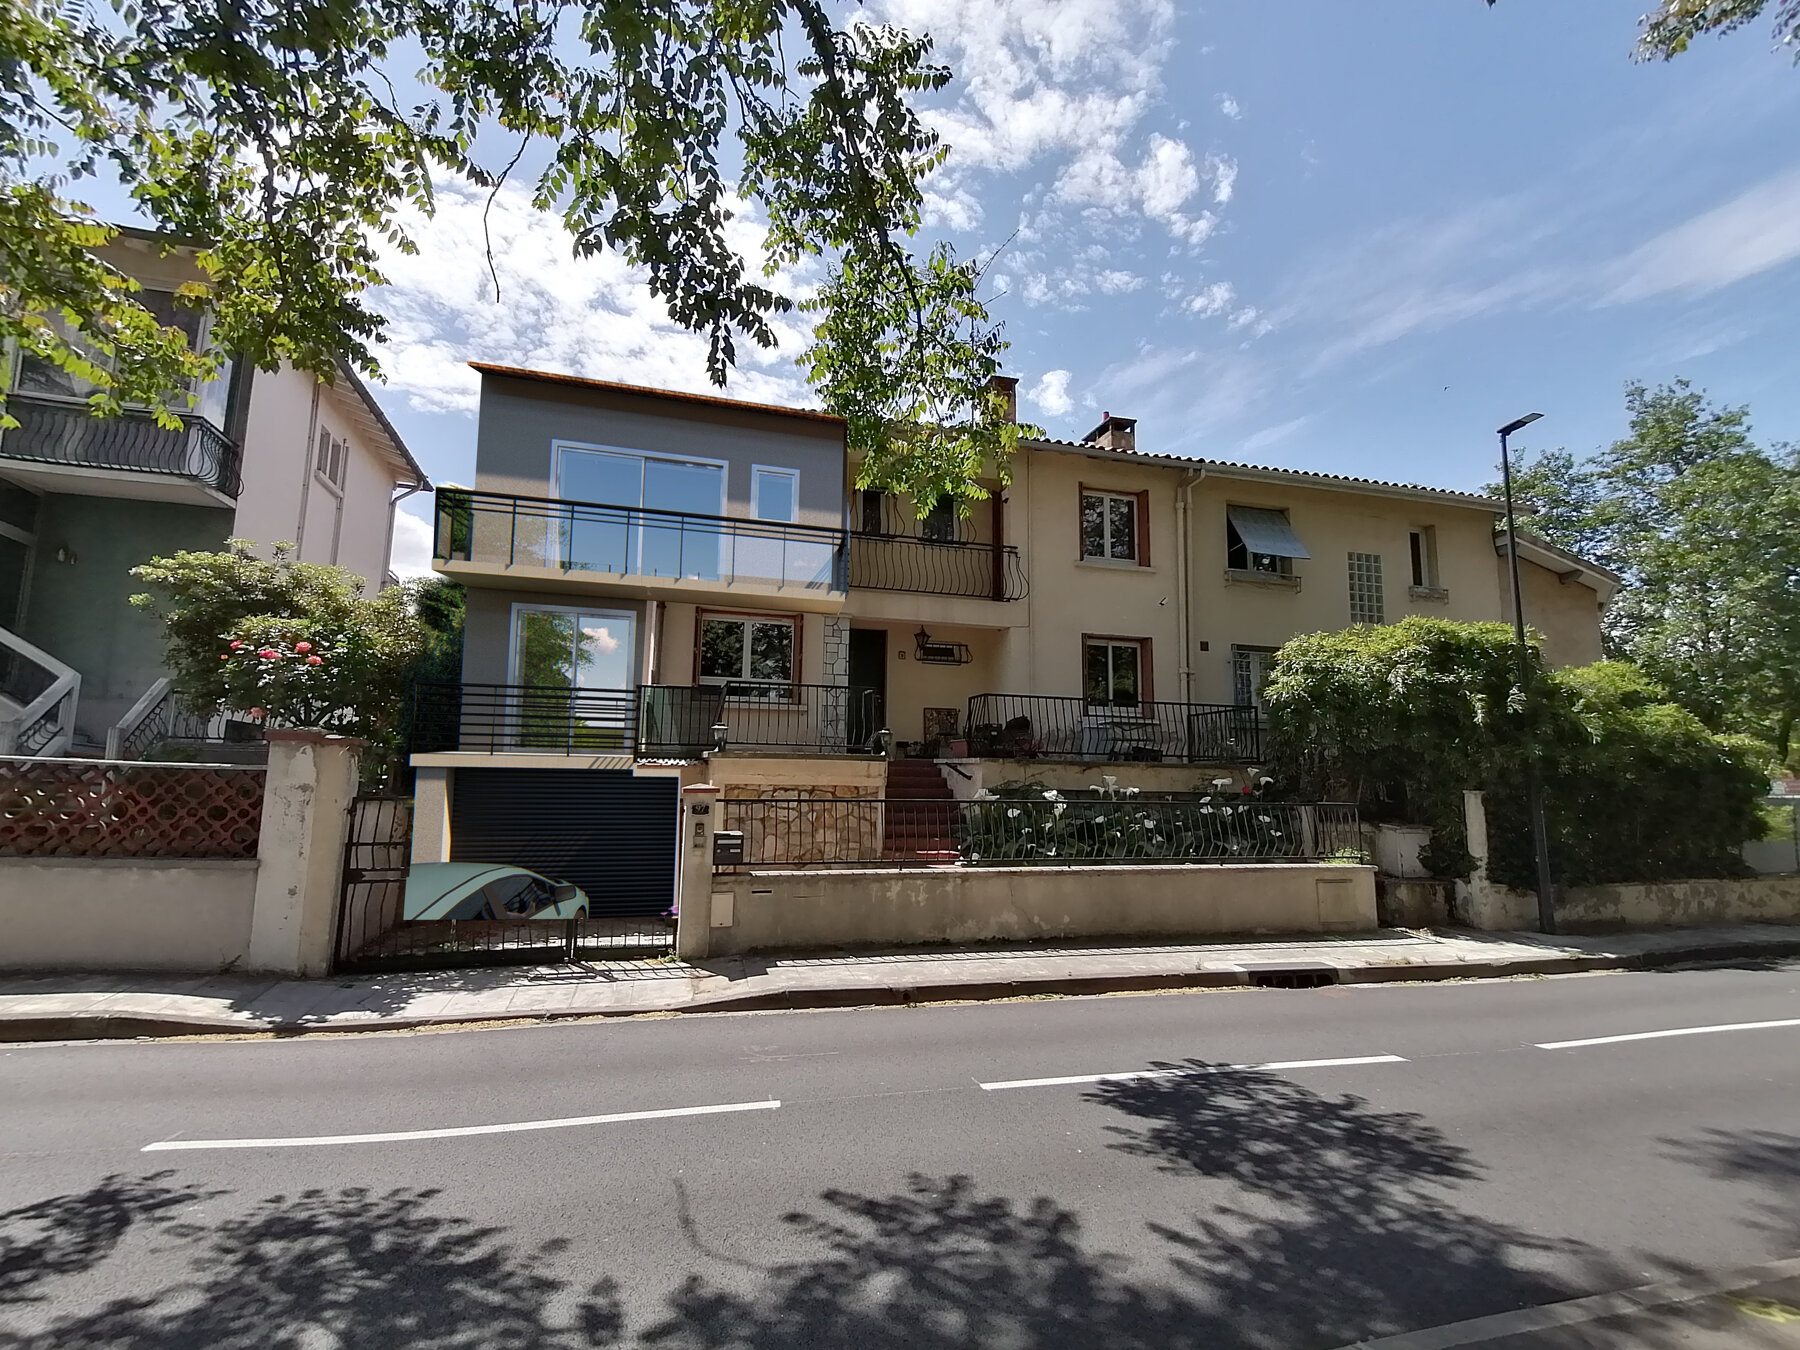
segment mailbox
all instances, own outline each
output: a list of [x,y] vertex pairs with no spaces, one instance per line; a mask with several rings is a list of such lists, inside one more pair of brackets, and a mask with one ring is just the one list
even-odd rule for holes
[[715,831],[714,837],[712,862],[714,866],[727,866],[742,865],[745,857],[744,835],[742,831],[730,830]]

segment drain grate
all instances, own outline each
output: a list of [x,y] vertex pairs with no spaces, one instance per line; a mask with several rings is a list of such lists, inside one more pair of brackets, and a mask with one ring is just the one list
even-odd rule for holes
[[1288,989],[1308,989],[1330,986],[1338,983],[1339,973],[1335,968],[1323,965],[1292,966],[1251,968],[1247,971],[1251,985],[1261,988]]

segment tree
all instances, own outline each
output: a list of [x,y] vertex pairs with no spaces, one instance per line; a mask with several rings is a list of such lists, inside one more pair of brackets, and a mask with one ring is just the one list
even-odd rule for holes
[[406,587],[391,587],[365,598],[362,578],[348,569],[289,561],[286,545],[275,545],[273,559],[256,558],[245,540],[229,540],[223,553],[183,552],[136,567],[131,574],[159,591],[133,596],[132,604],[157,611],[163,623],[166,661],[180,699],[193,710],[220,708],[265,715],[277,725],[315,727],[363,738],[382,748],[397,744],[405,696],[428,644],[427,630],[415,614],[414,598]]
[[[1770,6],[1770,0],[1664,0],[1644,18],[1638,48],[1640,59],[1670,59],[1686,51],[1696,37],[1711,33],[1724,34],[1755,22]],[[1775,35],[1778,42],[1800,46],[1800,0],[1780,0],[1775,6]],[[1795,59],[1800,62],[1800,49]]]
[[[674,320],[707,337],[710,378],[725,384],[740,339],[773,345],[772,317],[795,303],[767,283],[779,269],[818,257],[828,272],[811,305],[822,317],[804,361],[829,406],[846,416],[866,481],[923,499],[980,495],[969,479],[985,457],[1003,466],[1017,435],[987,387],[1005,343],[978,298],[981,268],[942,247],[916,252],[924,180],[947,153],[913,104],[950,80],[925,37],[863,22],[834,25],[822,0],[634,0],[633,4],[494,0],[119,0],[105,21],[84,20],[51,0],[10,0],[0,8],[0,337],[97,382],[96,411],[142,401],[168,418],[174,390],[216,369],[219,350],[268,368],[283,359],[329,375],[340,357],[375,375],[384,322],[363,298],[381,280],[378,244],[413,251],[399,211],[430,211],[436,179],[447,175],[497,190],[533,146],[546,158],[532,185],[535,206],[562,215],[577,255],[613,248],[641,267]],[[217,350],[197,353],[142,305],[135,285],[95,253],[113,235],[78,198],[73,186],[104,167],[159,229],[196,241],[207,280],[182,297],[213,309]],[[732,246],[726,228],[742,202],[760,210],[766,224],[758,257]],[[403,59],[418,70],[411,86],[393,68]]]
[[1551,541],[1619,571],[1626,583],[1603,619],[1608,651],[1637,663],[1713,728],[1751,735],[1772,743],[1783,761],[1795,750],[1794,729],[1800,714],[1800,530],[1800,454],[1790,447],[1760,448],[1752,440],[1745,408],[1716,408],[1685,380],[1653,389],[1633,384],[1625,394],[1631,434],[1587,461],[1557,450],[1528,463],[1514,478],[1517,494],[1540,510],[1530,524]]

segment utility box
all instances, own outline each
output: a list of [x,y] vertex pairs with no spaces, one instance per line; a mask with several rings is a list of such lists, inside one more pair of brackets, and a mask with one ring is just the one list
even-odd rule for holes
[[719,830],[714,833],[712,862],[715,867],[743,865],[745,858],[745,839],[743,831],[729,830]]

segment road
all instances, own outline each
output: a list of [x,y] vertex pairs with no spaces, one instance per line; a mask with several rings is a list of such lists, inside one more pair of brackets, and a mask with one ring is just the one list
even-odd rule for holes
[[[1329,1346],[1688,1274],[1800,1255],[1800,963],[1506,982],[1051,1000],[906,1009],[668,1018],[448,1033],[260,1041],[16,1046],[0,1052],[0,1347],[440,1348],[617,1346],[721,1349]],[[1722,1026],[1734,1029],[1636,1039],[1646,1033]]]

